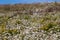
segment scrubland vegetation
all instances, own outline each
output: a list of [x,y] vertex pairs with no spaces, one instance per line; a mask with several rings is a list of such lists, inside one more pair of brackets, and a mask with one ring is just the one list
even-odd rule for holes
[[29,4],[22,4],[8,5],[0,5],[0,40],[60,40],[60,3],[55,2],[53,3],[43,3]]

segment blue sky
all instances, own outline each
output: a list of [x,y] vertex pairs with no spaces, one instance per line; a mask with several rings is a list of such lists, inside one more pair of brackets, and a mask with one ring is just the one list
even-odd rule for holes
[[48,2],[46,1],[51,2],[57,1],[60,2],[60,0],[0,0],[0,4],[11,4],[22,3],[30,3],[41,2]]

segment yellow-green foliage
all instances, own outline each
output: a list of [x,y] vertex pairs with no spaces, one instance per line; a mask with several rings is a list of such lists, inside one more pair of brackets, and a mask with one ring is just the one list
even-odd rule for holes
[[46,23],[39,29],[47,31],[52,28],[58,25],[54,22],[48,22]]
[[30,19],[30,16],[29,15],[24,15],[24,19],[28,19],[26,20]]
[[37,22],[37,19],[35,17],[30,20],[33,22]]
[[43,17],[42,19],[38,20],[38,22],[43,23],[44,21]]
[[2,24],[0,24],[0,33],[3,33],[6,29],[6,24],[4,23]]
[[5,23],[8,21],[9,17],[7,16],[3,16],[1,17],[0,18],[0,22],[2,23],[6,22]]
[[7,30],[7,32],[11,34],[11,35],[19,33],[17,32],[18,30],[17,29],[13,29],[11,30]]
[[3,40],[9,40],[7,38],[3,38]]
[[16,20],[16,24],[22,24],[21,20]]
[[54,28],[54,30],[60,32],[60,27],[56,27],[58,28]]

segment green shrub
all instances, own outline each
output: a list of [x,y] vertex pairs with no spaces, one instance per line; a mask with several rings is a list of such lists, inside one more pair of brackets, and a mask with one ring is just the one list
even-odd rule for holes
[[22,24],[21,20],[16,20],[16,24]]
[[18,34],[17,30],[18,31],[17,29],[13,29],[12,30],[8,30],[6,31],[12,35],[17,34]]
[[53,27],[58,25],[52,22],[47,22],[47,24],[45,24],[39,29],[46,31],[47,31],[52,28],[55,28]]

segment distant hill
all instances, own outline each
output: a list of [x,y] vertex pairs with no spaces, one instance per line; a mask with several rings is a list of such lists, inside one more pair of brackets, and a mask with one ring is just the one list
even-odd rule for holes
[[38,9],[43,9],[39,11],[42,11],[40,12],[45,11],[43,12],[47,11],[50,12],[55,10],[56,11],[60,11],[60,3],[55,2],[53,3],[39,3],[27,4],[20,4],[8,5],[0,5],[0,12],[9,11],[20,11],[27,10],[25,11],[29,10],[29,11],[33,10],[37,8]]

